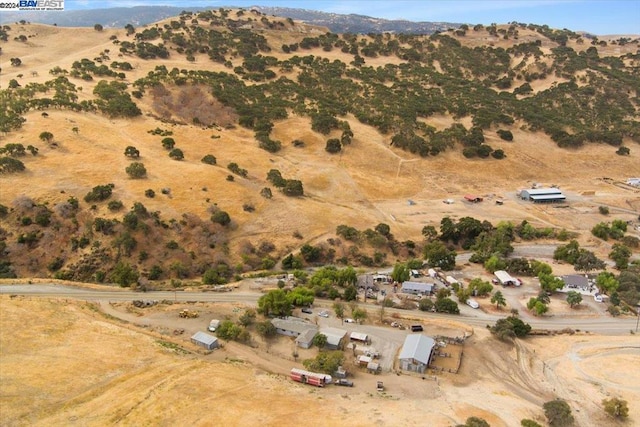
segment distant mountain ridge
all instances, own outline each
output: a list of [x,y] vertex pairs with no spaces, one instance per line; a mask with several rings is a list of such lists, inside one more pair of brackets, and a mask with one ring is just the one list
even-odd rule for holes
[[[100,24],[106,27],[117,28],[123,27],[128,24],[139,26],[150,24],[177,15],[186,10],[197,12],[214,8],[193,7],[151,6],[139,6],[129,8],[123,7],[87,10],[69,10],[62,13],[56,11],[14,12],[4,12],[0,18],[0,23],[7,24],[24,20],[29,22],[71,27],[91,27],[96,24]],[[345,15],[297,8],[254,6],[246,9],[255,9],[264,14],[290,18],[314,25],[323,26],[336,33],[367,33],[398,32],[418,34],[431,34],[462,25],[458,23],[434,22],[416,22],[405,20],[389,20],[354,14]],[[221,6],[225,8],[238,8],[234,6]]]
[[405,20],[393,20],[381,19],[368,16],[353,14],[339,14],[322,12],[304,9],[289,8],[283,7],[267,7],[257,6],[252,8],[260,11],[265,14],[285,17],[295,19],[310,24],[328,27],[332,32],[341,33],[374,33],[389,32],[421,34],[432,34],[438,31],[444,31],[453,27],[459,27],[463,23],[431,22],[416,22]]

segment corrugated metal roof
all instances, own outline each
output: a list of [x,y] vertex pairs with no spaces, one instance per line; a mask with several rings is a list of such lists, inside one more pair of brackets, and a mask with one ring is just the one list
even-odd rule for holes
[[338,345],[342,339],[347,333],[347,331],[337,328],[328,327],[320,329],[320,333],[327,337],[327,343],[331,345]]
[[529,189],[523,190],[521,191],[525,192],[531,196],[536,195],[545,195],[558,194],[562,194],[562,192],[557,188],[552,188],[543,188]]
[[310,343],[313,339],[317,333],[317,329],[315,328],[308,328],[308,329],[301,333],[300,334],[296,339],[296,343]]
[[515,284],[516,279],[509,275],[506,271],[500,270],[494,272],[494,274],[499,280],[502,283],[514,282]]
[[564,275],[566,276],[561,276],[561,278],[566,285],[568,286],[585,287],[589,287],[589,279],[582,275]]
[[351,332],[350,337],[352,339],[362,341],[366,341],[368,336],[367,334],[359,332]]
[[317,330],[317,328],[314,324],[297,320],[292,320],[275,318],[270,321],[276,328],[289,331],[295,332],[300,334],[307,330],[311,328]]
[[406,281],[402,283],[402,290],[407,289],[421,291],[428,291],[430,292],[433,288],[433,284],[431,283],[417,282]]
[[213,344],[217,341],[217,338],[204,332],[197,332],[190,338],[193,340],[200,342],[209,346]]
[[435,341],[431,338],[421,334],[409,334],[406,338],[399,356],[399,359],[414,359],[424,364],[428,364],[432,349],[435,345]]
[[557,200],[566,199],[565,195],[561,193],[557,194],[548,194],[534,195],[530,195],[531,200]]

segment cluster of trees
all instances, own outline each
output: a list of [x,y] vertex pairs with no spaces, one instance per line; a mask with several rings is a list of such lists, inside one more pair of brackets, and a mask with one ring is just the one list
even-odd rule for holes
[[259,298],[258,303],[258,311],[265,316],[272,316],[281,317],[290,316],[293,310],[294,306],[308,306],[312,304],[315,298],[312,290],[304,286],[300,286],[288,291],[281,289],[271,290]]
[[622,220],[613,220],[611,224],[603,222],[598,223],[593,227],[591,231],[594,236],[599,238],[603,240],[607,240],[611,238],[615,240],[619,240],[623,238],[625,233],[627,230],[627,222]]
[[[73,197],[50,208],[44,205],[39,205],[26,197],[14,202],[15,207],[11,210],[0,205],[0,215],[9,216],[22,228],[16,235],[16,243],[21,247],[11,252],[39,260],[56,278],[89,282],[110,282],[133,287],[139,286],[138,279],[144,272],[148,280],[178,279],[199,276],[207,283],[225,283],[237,273],[236,269],[229,267],[225,259],[223,247],[216,251],[216,244],[224,245],[225,231],[190,215],[183,216],[180,223],[175,221],[167,222],[160,217],[159,212],[150,212],[139,202],[134,203],[130,211],[126,211],[118,218],[112,216],[123,210],[124,204],[119,200],[113,199],[113,184],[95,186],[86,196],[87,209],[83,210],[82,203]],[[180,232],[184,224],[196,230],[203,246],[194,245],[192,240]],[[2,274],[13,276],[15,272],[9,258],[2,268]],[[44,248],[54,244],[59,248],[55,257],[48,257]],[[77,216],[81,213],[89,227],[77,227]],[[101,217],[96,213],[108,208],[110,218]],[[43,231],[44,227],[56,227],[55,235]],[[80,254],[71,255],[81,249],[87,249]],[[102,201],[107,204],[100,206],[95,203]],[[213,253],[217,261],[211,261]],[[180,286],[181,282],[176,281],[175,286]]]
[[422,311],[434,311],[442,313],[459,314],[459,308],[457,303],[450,298],[451,294],[451,290],[447,288],[442,288],[437,291],[436,296],[435,302],[428,298],[424,298],[419,301],[418,308]]
[[113,81],[109,82],[102,80],[95,86],[93,93],[100,98],[94,101],[97,108],[111,117],[133,117],[141,115],[141,111],[132,100],[130,95],[126,91],[127,87],[127,83]]
[[[261,119],[267,123],[286,117],[286,108],[311,117],[313,129],[324,134],[339,127],[339,118],[348,113],[390,135],[395,145],[423,155],[434,155],[456,143],[461,144],[467,156],[485,156],[504,157],[504,153],[484,144],[483,130],[495,125],[512,125],[516,118],[525,120],[532,130],[542,129],[562,146],[574,146],[590,141],[600,141],[619,146],[622,137],[637,135],[637,123],[627,118],[633,116],[632,103],[625,94],[632,86],[633,77],[622,61],[608,57],[600,58],[595,47],[579,54],[564,45],[546,55],[541,51],[539,42],[517,44],[508,50],[488,46],[468,48],[451,36],[442,34],[427,36],[412,35],[355,37],[349,34],[339,36],[331,33],[309,37],[285,47],[291,56],[284,60],[265,55],[272,50],[264,36],[240,28],[214,13],[202,19],[226,27],[229,32],[186,22],[145,30],[149,37],[140,35],[140,39],[161,39],[189,57],[196,53],[206,53],[215,61],[231,65],[228,60],[229,54],[243,57],[243,65],[234,69],[233,74],[190,71],[173,75],[151,75],[135,83],[142,88],[156,80],[207,83],[213,85],[215,97],[240,112],[242,125],[253,128]],[[556,85],[545,91],[534,94],[525,82],[514,95],[506,91],[515,81],[546,77],[555,73],[572,76],[585,70],[590,70],[580,86],[571,81]],[[434,114],[447,112],[456,117],[472,116],[473,127],[467,130],[460,125],[438,132],[419,121]],[[336,48],[355,59],[349,64],[312,55],[300,56],[296,52],[319,49],[330,51]],[[379,55],[397,56],[408,61],[400,66],[388,64],[383,67],[367,67],[365,58]],[[268,126],[257,138],[270,151],[278,150],[280,145],[270,140]],[[558,43],[566,39],[546,30],[539,33]],[[597,94],[604,97],[601,103],[583,102]],[[511,69],[511,55],[524,58]],[[626,101],[615,105],[607,100],[622,96]],[[500,136],[506,140],[513,139],[509,131],[503,129]],[[560,124],[551,104],[562,111]],[[127,53],[133,53],[136,44],[123,46]],[[296,80],[288,79],[287,73],[298,70]],[[275,69],[281,69],[285,75],[275,80]],[[431,66],[436,60],[443,71],[437,71]],[[258,84],[244,85],[243,79],[256,81]],[[265,109],[265,99],[272,104],[271,109]],[[330,148],[337,151],[337,144],[332,142]],[[529,60],[533,60],[533,65],[525,67]],[[527,70],[542,70],[537,74]]]
[[[121,80],[126,78],[125,72],[117,72],[113,70],[105,64],[97,65],[94,61],[84,58],[79,61],[74,61],[71,68],[71,72],[68,74],[72,77],[80,78],[84,80],[92,80],[93,76],[117,78]],[[128,68],[125,65],[124,68]]]
[[272,183],[275,187],[280,189],[285,195],[293,197],[298,197],[304,195],[304,188],[302,182],[299,180],[291,179],[287,179],[283,178],[279,170],[275,169],[271,169],[267,174],[267,180]]

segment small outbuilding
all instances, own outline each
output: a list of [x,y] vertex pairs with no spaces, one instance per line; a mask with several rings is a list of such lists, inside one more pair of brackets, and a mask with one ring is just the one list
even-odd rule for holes
[[215,337],[204,332],[198,332],[191,337],[191,342],[196,345],[202,347],[206,348],[208,350],[212,350],[219,347],[218,341],[217,337]]
[[627,184],[636,187],[640,187],[640,178],[628,178],[626,182]]
[[392,282],[392,280],[390,276],[386,274],[376,274],[374,275],[373,276],[373,281],[376,283],[387,284]]
[[359,332],[351,332],[350,336],[350,340],[360,342],[367,343],[369,342],[369,338],[367,334]]
[[295,340],[296,345],[301,348],[307,349],[311,347],[313,343],[313,339],[317,333],[317,328],[309,328],[304,331],[297,336]]
[[476,195],[470,194],[468,194],[464,196],[464,198],[465,200],[472,203],[478,203],[483,201],[483,198]]
[[342,348],[344,339],[347,334],[347,331],[337,328],[327,327],[321,329],[320,332],[327,337],[326,348],[333,350],[337,350]]

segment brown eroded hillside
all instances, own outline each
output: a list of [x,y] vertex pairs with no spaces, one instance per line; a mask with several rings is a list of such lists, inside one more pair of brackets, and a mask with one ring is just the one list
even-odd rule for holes
[[[165,86],[135,101],[143,115],[133,118],[111,118],[96,112],[75,112],[64,109],[25,112],[26,123],[19,129],[0,136],[1,145],[12,143],[37,146],[39,155],[23,157],[26,172],[1,175],[0,204],[16,209],[10,221],[19,221],[22,196],[51,207],[77,197],[84,216],[74,233],[91,232],[91,223],[95,217],[120,219],[137,201],[158,214],[173,234],[147,245],[143,233],[135,234],[138,244],[131,259],[143,251],[167,263],[171,258],[161,246],[171,239],[179,241],[185,259],[190,251],[197,254],[199,264],[206,264],[200,257],[223,260],[233,266],[242,261],[242,248],[268,240],[276,246],[272,256],[278,259],[303,244],[325,242],[341,223],[363,230],[387,222],[396,240],[419,240],[423,225],[438,225],[441,218],[470,216],[491,221],[528,219],[531,223],[578,231],[587,240],[588,230],[601,219],[597,206],[607,205],[618,218],[635,219],[640,208],[639,193],[600,180],[605,176],[620,181],[640,173],[640,152],[632,143],[629,156],[617,156],[609,145],[590,144],[578,149],[560,149],[545,133],[526,130],[525,124],[517,120],[511,127],[513,142],[502,141],[493,130],[485,132],[485,143],[508,153],[504,160],[464,158],[457,148],[426,159],[390,145],[391,137],[349,115],[342,118],[354,133],[353,142],[334,156],[324,151],[327,138],[341,138],[337,129],[326,135],[311,130],[311,119],[291,111],[288,118],[275,122],[270,137],[282,142],[282,149],[272,154],[260,148],[252,131],[237,125],[237,113],[207,94],[204,87]],[[15,24],[10,31],[11,38],[24,33],[29,39],[24,44],[11,39],[3,46],[2,87],[15,78],[21,86],[52,80],[49,70],[58,67],[69,69],[75,60],[100,57],[108,49],[110,61],[130,61],[134,69],[126,72],[125,83],[132,84],[158,67],[226,72],[242,63],[242,57],[230,56],[231,66],[210,61],[205,55],[196,54],[194,62],[176,54],[167,59],[146,60],[129,56],[121,57],[110,38],[128,39],[124,30],[96,30]],[[48,247],[25,250],[15,241],[24,229],[3,221],[8,252],[22,255],[11,259],[19,275],[47,275],[44,267],[53,257],[61,257],[69,264],[82,255],[68,249],[70,236],[50,233]],[[515,198],[516,191],[536,183],[559,185],[570,196],[568,209],[522,203]],[[200,242],[180,240],[189,223],[184,216],[192,213],[206,224],[214,206],[229,213],[231,225],[206,232],[218,237]],[[305,197],[291,198],[273,189],[273,199],[262,198],[260,190],[271,185],[266,178],[270,169],[278,169],[284,178],[301,180]],[[298,23],[287,31],[259,30],[274,47],[322,32]],[[95,185],[114,184],[112,199],[123,201],[124,209],[113,213],[103,201],[93,209],[82,199]],[[145,179],[130,179],[124,169],[133,161],[122,154],[127,146],[135,146],[148,173]],[[163,137],[148,133],[155,128],[167,129],[185,155],[182,161],[171,160],[161,143]],[[440,130],[458,122],[470,128],[471,118],[455,118],[447,114],[435,114],[421,121]],[[471,46],[486,43],[508,46],[508,41],[469,31],[460,41]],[[79,88],[78,101],[94,99],[93,90],[100,77],[87,81],[70,78]],[[353,57],[337,50],[325,53],[321,47],[304,52],[348,63]],[[186,119],[200,109],[220,126],[195,126]],[[380,56],[366,60],[371,67],[406,63],[397,57]],[[550,77],[532,82],[533,91],[540,91],[564,80]],[[487,203],[472,206],[461,199],[466,192],[485,196]],[[247,171],[247,177],[236,176],[229,182],[227,165],[233,162]],[[53,133],[53,143],[45,143],[38,138],[43,130]],[[211,166],[200,162],[207,153],[215,156],[218,164]],[[520,40],[536,39],[537,33],[521,29]],[[6,61],[13,56],[22,58],[22,66],[13,68]],[[273,49],[269,54],[281,60],[291,55]],[[295,79],[297,71],[280,70],[281,75]],[[622,54],[633,47],[617,46],[613,53]],[[507,200],[503,207],[492,204],[495,197]],[[569,45],[579,51],[587,48],[570,40]],[[546,52],[552,44],[546,39],[540,48]],[[155,198],[144,197],[147,189],[155,190]],[[447,197],[456,201],[451,206],[441,203]],[[304,141],[302,148],[293,146],[294,139]]]

